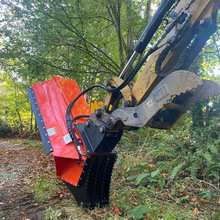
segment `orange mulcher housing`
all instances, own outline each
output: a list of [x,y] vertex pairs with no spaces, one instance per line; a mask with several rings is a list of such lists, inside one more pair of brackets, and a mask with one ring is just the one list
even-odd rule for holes
[[[51,80],[41,82],[31,86],[31,87],[28,91],[32,106],[46,153],[52,153],[54,157],[57,176],[65,182],[70,189],[79,204],[92,207],[97,203],[102,204],[107,204],[109,195],[109,187],[111,175],[109,175],[112,170],[116,156],[116,154],[112,153],[103,155],[99,154],[88,155],[82,138],[78,130],[74,125],[78,123],[85,123],[87,118],[83,117],[77,119],[73,125],[73,129],[81,148],[83,155],[81,158],[81,163],[78,165],[79,157],[76,147],[69,134],[65,119],[66,110],[70,102],[78,96],[81,92],[75,80],[64,79],[64,78],[53,76]],[[77,101],[71,111],[71,116],[72,118],[79,115],[90,115],[92,112],[84,97],[82,96]],[[97,187],[92,186],[92,188],[88,185],[94,185],[95,183]],[[101,173],[103,177],[99,177]]]

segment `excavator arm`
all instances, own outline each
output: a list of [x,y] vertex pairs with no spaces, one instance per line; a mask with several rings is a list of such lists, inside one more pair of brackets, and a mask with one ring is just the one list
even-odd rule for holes
[[[209,1],[203,0],[195,1],[173,1],[173,6],[177,5],[176,9],[170,13],[170,20],[163,32],[152,47],[150,49],[151,54],[150,57],[145,55],[148,60],[136,82],[125,87],[121,91],[124,101],[124,108],[119,110],[117,105],[115,103],[118,97],[110,93],[107,99],[106,104],[109,110],[109,106],[116,106],[114,114],[113,112],[114,118],[120,112],[123,116],[122,112],[131,111],[131,107],[141,108],[143,102],[146,103],[151,93],[158,94],[164,92],[175,85],[176,83],[183,84],[182,91],[180,87],[173,93],[179,94],[178,100],[177,102],[177,97],[173,103],[165,104],[164,109],[165,107],[167,112],[166,115],[163,108],[162,113],[156,111],[158,117],[168,115],[173,111],[179,111],[173,119],[163,118],[163,121],[158,121],[155,116],[147,125],[152,127],[168,129],[172,127],[180,116],[187,111],[191,107],[185,108],[186,95],[180,95],[187,92],[187,85],[192,79],[182,78],[174,76],[179,73],[180,76],[184,76],[178,71],[188,70],[191,65],[210,37],[217,29],[216,20],[220,3],[217,1]],[[121,78],[125,75],[125,71],[123,70],[119,78],[113,78],[109,80],[109,85],[116,88],[124,82]],[[170,86],[165,87],[162,89],[158,84],[167,77],[169,76]],[[213,96],[218,94],[216,91],[219,85],[211,83],[210,88],[213,92]],[[197,81],[198,84],[194,84],[194,88],[201,86],[202,82]],[[161,11],[162,6],[160,6],[157,13],[164,15]],[[195,74],[190,74],[185,71],[186,76],[188,74],[199,79]],[[160,4],[167,4],[172,1],[165,1]],[[152,103],[156,103],[156,98],[155,100],[151,98]],[[132,119],[132,115],[127,116],[127,118]],[[144,113],[142,110],[142,115],[138,114],[142,118]],[[119,114],[116,120],[119,120],[120,116]],[[137,54],[136,50],[133,54]],[[94,116],[92,120],[96,120]],[[121,120],[125,122],[125,118]],[[138,43],[142,41],[139,39]],[[130,66],[128,63],[126,67]],[[173,79],[170,75],[172,73]],[[184,85],[186,86],[184,92]],[[134,124],[130,126],[136,126]],[[155,26],[154,22],[152,25]],[[192,90],[193,87],[188,91]]]
[[[46,153],[52,153],[54,157],[57,176],[64,181],[71,191],[79,205],[92,208],[97,204],[104,205],[109,203],[109,191],[112,171],[117,154],[116,146],[125,130],[137,129],[144,126],[161,129],[170,129],[178,120],[194,103],[220,94],[220,86],[212,81],[202,80],[194,73],[187,71],[210,37],[216,30],[217,15],[220,5],[219,0],[162,0],[157,10],[134,47],[134,52],[119,77],[109,78],[106,85],[101,84],[95,85],[81,92],[75,81],[55,76],[50,80],[33,85],[28,91]],[[92,113],[83,95],[92,89],[97,87],[103,89],[108,92],[105,102],[105,106]],[[164,23],[166,19],[167,23],[164,29],[160,28]],[[138,63],[136,59],[140,54],[142,58]],[[159,37],[153,42],[156,31]],[[134,81],[134,77],[139,74],[138,80]],[[150,42],[152,46],[148,48]]]

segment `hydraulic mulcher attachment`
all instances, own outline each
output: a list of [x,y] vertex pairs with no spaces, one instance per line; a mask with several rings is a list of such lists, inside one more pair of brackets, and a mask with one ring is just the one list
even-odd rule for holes
[[[188,71],[190,66],[209,38],[216,30],[217,13],[220,7],[219,0],[162,0],[155,14],[151,19],[140,38],[135,45],[133,53],[119,77],[108,78],[107,85],[101,84],[94,85],[81,92],[75,81],[53,76],[51,80],[32,85],[28,91],[32,106],[37,122],[46,153],[52,153],[54,157],[57,176],[64,181],[73,194],[78,204],[84,207],[92,208],[97,204],[104,205],[109,203],[109,192],[111,176],[117,153],[115,147],[119,141],[124,130],[135,130],[144,126],[161,129],[170,129],[187,110],[198,101],[220,95],[220,85],[210,81],[200,79],[198,75]],[[83,95],[95,87],[103,88],[108,94],[105,101],[105,106],[92,113]],[[143,53],[157,30],[164,21],[169,21],[160,36],[144,55]],[[144,64],[145,65],[136,81],[131,82]],[[141,60],[134,62],[140,54]]]
[[[87,117],[84,116],[88,116],[92,113],[84,97],[79,98],[73,109],[71,109],[71,117],[74,118],[75,116],[82,115],[83,117],[77,118],[73,123],[73,129],[79,144],[80,149],[77,149],[73,142],[67,129],[65,116],[68,105],[75,97],[81,93],[75,81],[54,76],[50,80],[33,85],[32,85],[28,92],[31,103],[46,153],[53,153],[57,176],[65,182],[73,194],[78,204],[87,207],[93,207],[97,204],[103,205],[108,204],[109,196],[109,190],[111,175],[116,157],[116,151],[112,148],[104,154],[98,154],[88,142],[88,147],[85,147],[84,140],[79,132],[84,133],[83,130]],[[101,136],[105,135],[105,131],[99,132]],[[86,126],[90,126],[88,121]],[[99,148],[103,148],[101,144]]]

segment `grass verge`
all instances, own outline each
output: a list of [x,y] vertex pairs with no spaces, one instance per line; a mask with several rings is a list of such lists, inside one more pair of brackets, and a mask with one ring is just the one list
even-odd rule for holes
[[[73,197],[65,186],[55,175],[55,173],[47,173],[33,179],[30,184],[30,188],[35,194],[36,198],[42,201],[49,200],[54,201],[53,205],[45,212],[45,219],[100,219],[144,219],[148,220],[161,219],[167,220],[178,219],[220,219],[220,196],[218,176],[218,167],[215,161],[219,154],[212,146],[209,159],[202,157],[201,146],[211,146],[212,140],[208,141],[200,135],[200,139],[193,137],[185,131],[181,131],[175,135],[170,130],[169,134],[161,133],[160,134],[150,130],[141,130],[140,132],[134,133],[125,133],[118,147],[119,151],[113,174],[111,186],[110,201],[109,207],[101,208],[97,207],[93,210],[83,210],[77,206]],[[34,147],[42,147],[41,142],[29,140],[15,141],[18,143]],[[216,176],[216,178],[209,181],[209,175]],[[207,166],[206,170],[201,170],[202,164]],[[200,162],[200,157],[202,162],[200,166],[193,161]],[[210,166],[217,167],[210,172]],[[196,178],[193,173],[201,175]],[[208,159],[214,161],[209,164]],[[188,167],[184,165],[190,161]],[[200,172],[195,172],[194,169]]]

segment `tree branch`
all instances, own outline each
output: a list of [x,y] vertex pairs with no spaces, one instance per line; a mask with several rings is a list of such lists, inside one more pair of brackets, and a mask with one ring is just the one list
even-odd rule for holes
[[218,47],[217,42],[214,35],[212,35],[213,41],[215,45],[217,54],[216,54],[218,58],[220,64],[220,52]]

